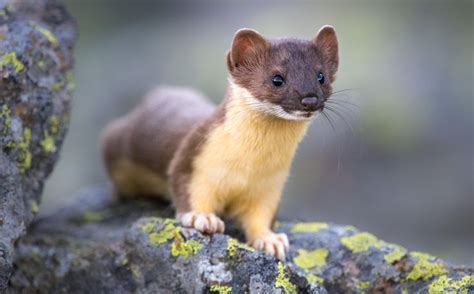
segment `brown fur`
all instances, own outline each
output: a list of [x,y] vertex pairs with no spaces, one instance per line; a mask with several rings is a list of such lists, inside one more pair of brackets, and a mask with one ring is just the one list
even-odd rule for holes
[[[162,194],[167,190],[167,170],[173,156],[185,135],[197,124],[209,117],[214,108],[202,95],[192,90],[168,87],[160,87],[150,92],[134,110],[125,116],[109,124],[102,134],[102,149],[106,168],[121,196],[156,195],[158,191]],[[166,186],[158,188],[153,184],[159,182]],[[129,167],[133,167],[136,172],[130,172]],[[144,176],[148,172],[153,174],[149,176]],[[144,177],[149,179],[144,181]]]
[[169,168],[169,177],[174,197],[174,202],[177,212],[186,212],[192,210],[189,202],[190,194],[189,196],[188,186],[193,170],[193,160],[198,154],[210,131],[222,123],[225,117],[225,103],[222,103],[216,110],[213,115],[199,124],[189,132],[187,136],[183,140],[175,154]]
[[[108,171],[117,189],[123,194],[162,194],[167,188],[168,177],[175,206],[182,222],[206,232],[215,232],[223,229],[223,224],[214,214],[226,214],[237,219],[242,223],[248,240],[258,248],[281,257],[288,244],[286,237],[272,233],[271,228],[295,151],[309,124],[309,118],[324,107],[324,103],[329,97],[339,62],[337,41],[333,27],[326,26],[311,40],[281,39],[269,41],[253,30],[245,29],[236,33],[230,50],[227,55],[227,64],[230,75],[230,85],[227,95],[219,106],[213,110],[206,100],[193,92],[180,90],[160,90],[153,92],[134,111],[111,124],[104,133],[103,140],[104,157]],[[320,101],[317,108],[311,109],[304,106],[304,98]],[[276,87],[271,80],[276,74],[284,77],[284,85]],[[317,77],[320,73],[326,77],[322,84]]]

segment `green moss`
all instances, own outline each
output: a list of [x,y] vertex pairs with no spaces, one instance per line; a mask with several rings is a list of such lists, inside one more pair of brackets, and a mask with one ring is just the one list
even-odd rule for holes
[[420,279],[422,279],[426,281],[435,276],[441,275],[447,273],[448,271],[443,263],[436,261],[436,257],[420,252],[411,252],[410,255],[416,257],[417,261],[414,266],[410,273],[407,275],[407,279],[413,281]]
[[241,249],[249,251],[255,251],[255,249],[245,244],[240,242],[237,240],[233,238],[229,238],[227,245],[227,252],[230,258],[234,256],[238,249]]
[[437,279],[430,284],[428,290],[429,294],[446,293],[450,294],[454,294],[458,293],[467,294],[469,288],[474,286],[474,275],[467,275],[458,280],[456,280],[445,275],[442,275]]
[[390,244],[389,247],[391,250],[390,252],[384,255],[384,258],[386,262],[392,264],[398,261],[407,254],[407,250],[404,248],[398,245]]
[[298,252],[298,256],[295,257],[293,261],[298,266],[304,269],[308,269],[316,267],[320,268],[326,265],[326,259],[329,253],[327,249],[325,248],[319,248],[312,251],[307,251],[303,249],[299,249]]
[[202,246],[199,242],[194,240],[184,241],[183,237],[178,233],[180,232],[176,232],[175,235],[175,242],[172,244],[171,249],[171,255],[176,257],[177,256],[181,256],[185,259],[187,259],[191,256],[193,256],[197,254],[200,250]]
[[20,61],[19,61],[17,57],[16,52],[12,52],[4,55],[3,56],[0,62],[0,67],[3,67],[9,64],[11,64],[17,73],[23,71],[25,68],[24,64]]
[[9,109],[7,104],[4,104],[2,107],[0,114],[0,116],[4,118],[4,122],[5,124],[3,130],[3,134],[6,134],[8,131],[10,127],[11,121],[10,113],[10,109]]
[[319,222],[313,222],[309,223],[300,223],[296,224],[291,228],[291,232],[318,232],[319,230],[328,228],[328,224]]
[[227,285],[221,285],[215,284],[217,285],[212,285],[210,289],[211,291],[218,292],[220,294],[227,294],[231,293],[232,289],[232,287]]
[[50,136],[48,131],[45,131],[43,140],[40,143],[44,152],[47,153],[55,152],[56,150],[55,140],[51,135]]
[[322,277],[315,275],[311,273],[308,273],[306,277],[309,283],[321,285],[325,284],[324,283],[324,279]]
[[57,43],[57,39],[51,31],[45,28],[34,22],[30,22],[33,27],[48,39],[51,43],[56,45]]
[[23,135],[20,139],[17,146],[19,154],[18,155],[17,164],[20,174],[23,174],[31,167],[32,157],[30,150],[31,136],[31,131],[29,128],[25,128],[24,131]]
[[31,205],[31,209],[32,213],[37,214],[39,211],[39,206],[37,201],[36,200],[32,200]]
[[297,289],[295,285],[290,281],[285,272],[285,267],[282,262],[279,261],[277,266],[278,272],[278,274],[275,280],[275,287],[283,289],[285,293],[297,293]]

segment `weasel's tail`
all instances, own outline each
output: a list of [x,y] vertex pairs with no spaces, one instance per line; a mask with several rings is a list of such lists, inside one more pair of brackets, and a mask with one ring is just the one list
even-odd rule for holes
[[101,143],[105,166],[119,196],[133,196],[168,195],[167,170],[173,156],[181,141],[190,130],[210,115],[214,108],[203,96],[189,89],[161,87],[150,92],[145,98],[135,109],[125,116],[114,121],[107,126],[103,132]]

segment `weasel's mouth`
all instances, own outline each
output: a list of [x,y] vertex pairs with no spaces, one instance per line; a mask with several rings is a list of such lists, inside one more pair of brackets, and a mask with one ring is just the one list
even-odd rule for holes
[[289,115],[294,117],[294,119],[301,120],[311,119],[319,110],[312,111],[300,110],[285,110],[285,112]]

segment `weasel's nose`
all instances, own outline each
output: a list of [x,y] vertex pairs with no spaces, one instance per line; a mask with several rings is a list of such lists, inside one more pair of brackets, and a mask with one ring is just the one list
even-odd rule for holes
[[320,108],[323,104],[323,100],[316,97],[306,97],[301,100],[301,103],[304,109],[308,111],[314,111]]

